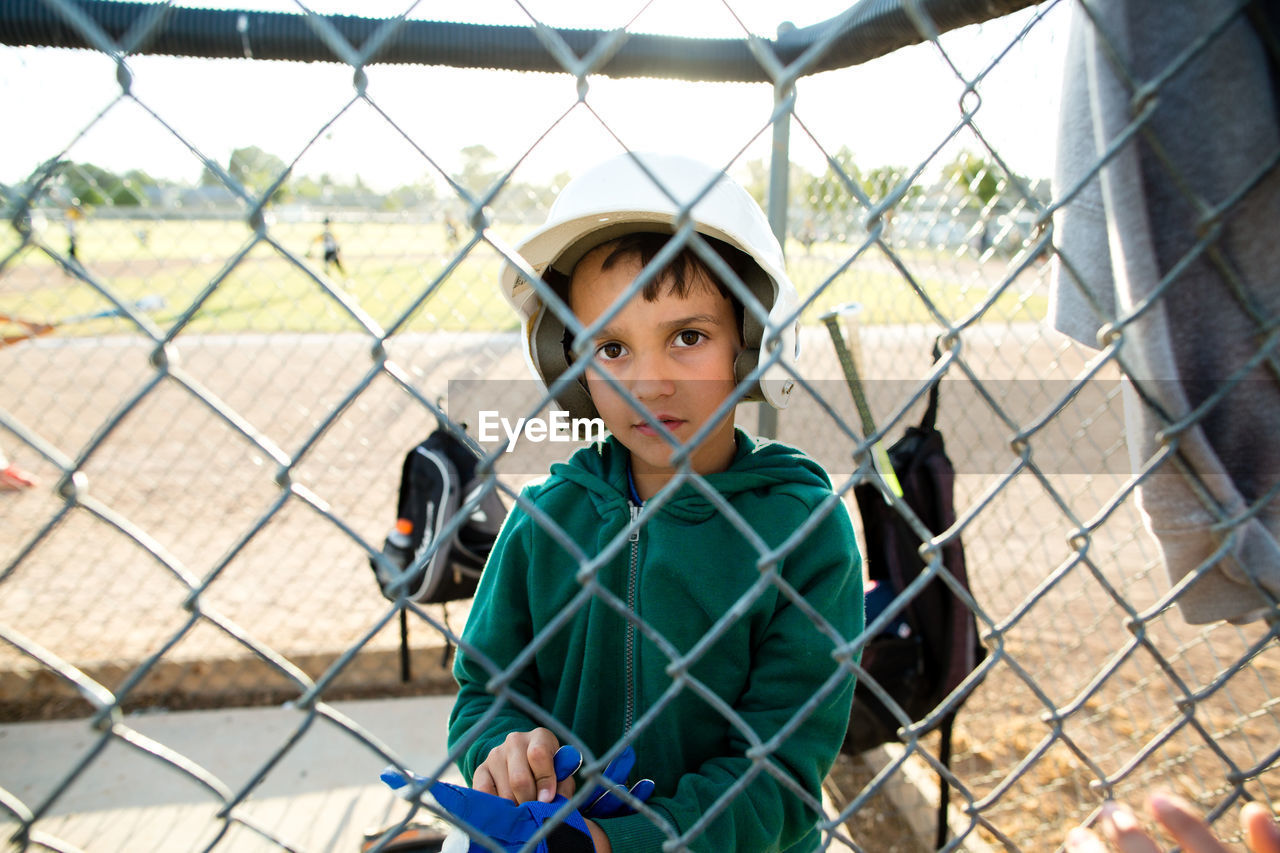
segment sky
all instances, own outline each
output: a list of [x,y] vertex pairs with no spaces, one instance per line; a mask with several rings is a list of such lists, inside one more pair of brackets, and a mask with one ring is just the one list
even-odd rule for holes
[[[773,90],[769,85],[708,83],[592,77],[584,104],[578,102],[576,82],[567,75],[376,65],[368,68],[368,93],[376,108],[354,99],[351,68],[338,64],[137,56],[129,60],[136,100],[122,99],[113,62],[91,51],[0,47],[0,105],[11,129],[0,143],[0,181],[19,181],[50,156],[61,155],[118,171],[140,167],[154,176],[195,182],[202,170],[193,149],[224,164],[234,148],[255,145],[290,162],[301,153],[295,173],[361,181],[382,190],[460,169],[462,148],[480,143],[496,154],[495,169],[519,163],[517,178],[538,182],[560,172],[573,173],[622,149],[678,150],[720,165],[768,157]],[[797,116],[791,135],[791,159],[812,172],[823,171],[823,153],[849,147],[860,167],[913,166],[929,157],[958,123],[964,84],[955,71],[972,78],[1008,47],[1036,10],[1025,10],[1005,19],[943,35],[944,54],[932,43],[914,46],[860,66],[806,77],[797,84]],[[770,38],[781,22],[773,0],[477,0],[412,3],[408,0],[313,0],[306,6],[316,12],[388,16],[409,10],[410,18],[527,25],[532,15],[557,27],[612,28],[690,36],[736,37],[745,29]],[[1048,177],[1052,170],[1067,9],[1059,2],[1000,61],[981,85],[976,127],[1016,172],[1031,177]],[[797,27],[817,23],[843,11],[847,2],[812,0],[787,6]],[[296,12],[301,6],[291,0],[212,0],[176,4]],[[967,131],[949,147],[979,148],[981,143]]]

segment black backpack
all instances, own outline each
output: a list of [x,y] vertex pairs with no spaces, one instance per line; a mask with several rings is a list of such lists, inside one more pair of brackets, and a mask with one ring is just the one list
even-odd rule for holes
[[384,597],[396,601],[398,588],[393,586],[407,569],[409,573],[404,589],[408,599],[417,603],[443,603],[472,597],[507,511],[496,489],[490,489],[451,536],[427,557],[433,543],[452,523],[456,514],[484,487],[484,481],[475,476],[479,457],[470,446],[441,425],[406,455],[402,468],[397,511],[397,526],[385,539],[382,555],[385,561],[371,558],[370,562]]
[[[987,655],[977,636],[976,620],[970,609],[939,576],[924,586],[885,628],[865,645],[860,664],[869,677],[858,679],[849,725],[841,751],[854,755],[888,742],[898,742],[899,722],[867,685],[873,679],[914,723],[924,718],[961,684]],[[864,531],[869,582],[865,600],[868,625],[927,567],[918,550],[922,542],[899,512],[887,503],[875,484],[865,483],[853,489]],[[930,390],[928,406],[919,426],[910,428],[887,452],[902,490],[902,498],[927,529],[936,534],[948,529],[956,520],[953,501],[954,469],[935,424],[938,401],[938,382]],[[957,537],[943,546],[943,567],[967,593],[969,587],[963,545]],[[952,726],[959,704],[937,724],[942,737],[938,763],[949,768]],[[938,819],[938,847],[946,843],[947,783],[946,774],[940,774],[940,803]]]

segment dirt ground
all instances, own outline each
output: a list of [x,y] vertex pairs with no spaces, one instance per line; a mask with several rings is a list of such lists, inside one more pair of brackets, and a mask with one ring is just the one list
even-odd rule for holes
[[[364,548],[378,547],[392,518],[401,458],[435,423],[423,402],[447,397],[456,419],[485,406],[518,411],[530,391],[514,334],[440,334],[402,337],[382,356],[359,336],[258,335],[180,338],[161,359],[138,339],[46,339],[0,350],[0,410],[10,427],[34,439],[77,477],[63,487],[74,508],[59,495],[59,469],[6,433],[5,451],[42,481],[36,489],[0,494],[0,678],[0,709],[11,719],[38,707],[84,709],[51,669],[69,663],[114,692],[128,687],[142,702],[275,701],[304,689],[297,674],[334,679],[329,691],[445,690],[441,632],[461,630],[467,605],[427,609],[409,620],[415,683],[398,686],[398,622],[374,583]],[[1176,610],[1147,614],[1168,586],[1127,489],[1128,461],[1113,374],[1102,373],[1031,438],[1037,465],[1019,468],[1006,419],[1029,425],[1066,395],[1091,354],[1027,326],[975,326],[965,333],[960,359],[999,398],[1003,419],[969,380],[944,381],[940,424],[958,468],[957,500],[973,589],[990,658],[957,726],[953,808],[978,817],[981,837],[1011,849],[1048,850],[1110,793],[1133,802],[1151,786],[1164,784],[1212,807],[1230,796],[1234,774],[1255,777],[1243,790],[1275,803],[1275,744],[1280,741],[1280,653],[1274,641],[1257,651],[1261,627],[1187,626]],[[879,420],[887,423],[929,369],[929,333],[912,327],[875,327],[861,330],[871,402]],[[850,440],[807,391],[780,417],[779,437],[808,449],[843,484],[852,472]],[[842,419],[857,423],[823,329],[806,328],[802,374]],[[498,463],[504,485],[516,489],[568,449],[551,445],[514,452]],[[869,809],[854,841],[868,850],[908,849],[877,809]],[[840,780],[850,799],[871,780],[846,772]],[[1093,528],[1085,549],[1073,549],[1070,538],[1082,525]],[[746,405],[739,422],[754,428],[757,409]],[[918,402],[898,427],[918,416]]]

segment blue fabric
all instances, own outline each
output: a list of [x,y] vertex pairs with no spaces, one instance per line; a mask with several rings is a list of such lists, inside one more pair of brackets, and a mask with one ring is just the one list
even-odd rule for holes
[[[435,782],[427,788],[440,807],[449,812],[470,835],[474,832],[500,844],[504,850],[521,850],[545,822],[553,818],[568,800],[558,794],[549,804],[533,801],[517,805],[506,799],[449,783]],[[583,815],[594,819],[634,814],[634,809],[602,784],[589,793],[582,812],[570,812],[562,823],[584,834],[590,846],[590,834]],[[563,781],[577,771],[583,763],[581,752],[573,745],[563,745],[553,758],[556,778]],[[636,760],[634,748],[629,746],[607,766],[602,774],[615,785],[624,786]],[[388,767],[379,775],[383,782],[398,792],[405,793],[410,779],[393,767]],[[654,783],[645,778],[629,790],[643,802],[653,793]],[[473,837],[467,853],[481,853],[490,849]],[[539,853],[549,853],[547,839],[534,848]],[[414,774],[413,781],[423,785],[427,780]]]
[[[488,841],[496,842],[506,851],[520,851],[540,828],[559,813],[567,802],[566,798],[557,795],[550,803],[532,801],[517,805],[506,799],[449,783],[437,782],[430,787],[430,792],[439,805],[453,816],[473,838],[468,853],[485,853],[491,849],[474,836],[478,833]],[[562,823],[582,833],[590,844],[590,832],[583,817],[576,811],[570,810]],[[538,853],[549,853],[545,837],[534,850]]]
[[[591,819],[600,819],[635,814],[635,809],[602,783],[596,786],[589,794],[579,810],[582,815]],[[603,776],[616,786],[625,788],[630,774],[636,763],[635,749],[629,744],[623,752],[609,763],[603,772]],[[582,756],[575,746],[566,744],[558,749],[555,756],[556,776],[562,781],[582,766]],[[652,794],[655,787],[653,780],[642,779],[629,789],[629,793],[644,803]],[[562,767],[570,769],[562,773]]]

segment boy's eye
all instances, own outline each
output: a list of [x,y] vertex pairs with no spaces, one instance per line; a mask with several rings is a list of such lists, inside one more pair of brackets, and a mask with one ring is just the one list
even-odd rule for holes
[[601,359],[610,360],[621,357],[624,352],[622,345],[615,342],[610,342],[602,345],[597,348],[596,353]]
[[703,333],[695,330],[683,330],[676,334],[675,342],[676,346],[691,347],[699,343],[704,337]]

